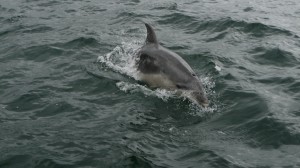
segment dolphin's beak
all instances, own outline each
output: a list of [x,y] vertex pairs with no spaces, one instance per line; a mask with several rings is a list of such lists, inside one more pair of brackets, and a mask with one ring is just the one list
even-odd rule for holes
[[191,93],[192,97],[196,100],[197,104],[198,104],[205,108],[209,106],[209,102],[207,98],[204,93],[195,91]]
[[207,96],[204,96],[200,94],[198,93],[200,92],[185,92],[182,94],[196,104],[205,108],[207,108],[209,106],[209,102],[206,97]]

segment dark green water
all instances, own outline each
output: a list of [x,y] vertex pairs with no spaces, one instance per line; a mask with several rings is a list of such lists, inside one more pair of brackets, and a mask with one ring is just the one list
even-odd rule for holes
[[[276,1],[270,0],[240,1],[236,0],[220,1],[211,0],[199,1],[184,0],[176,2],[166,0],[160,1],[132,0],[107,1],[87,0],[82,1],[70,0],[59,1],[37,0],[0,0],[0,164],[0,168],[47,167],[100,167],[135,167],[139,168],[160,167],[202,167],[206,168],[243,167],[300,167],[300,2],[293,0]],[[151,90],[137,83],[134,79],[133,56],[145,39],[146,31],[142,21],[150,23],[155,28],[158,38],[162,45],[180,54],[191,66],[204,83],[211,105],[206,109],[200,109],[164,90]]]

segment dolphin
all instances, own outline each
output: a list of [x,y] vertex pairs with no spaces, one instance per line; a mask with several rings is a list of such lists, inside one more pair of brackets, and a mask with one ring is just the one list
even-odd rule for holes
[[145,43],[141,48],[138,54],[137,64],[137,68],[139,80],[145,83],[152,88],[162,88],[168,90],[173,90],[182,96],[186,98],[200,106],[207,107],[209,104],[205,91],[202,84],[198,78],[195,73],[185,60],[184,60],[177,54],[160,45],[158,42],[156,35],[153,29],[149,24],[145,23],[147,31],[147,35]]

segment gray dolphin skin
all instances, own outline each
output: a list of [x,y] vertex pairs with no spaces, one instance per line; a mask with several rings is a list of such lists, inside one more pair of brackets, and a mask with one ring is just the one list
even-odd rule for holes
[[141,81],[144,82],[152,88],[161,88],[169,90],[175,90],[182,96],[187,98],[193,102],[206,108],[209,104],[205,91],[202,84],[192,69],[187,62],[182,59],[179,55],[165,48],[159,44],[157,40],[156,35],[153,29],[149,24],[145,23],[147,30],[147,36],[145,44],[141,49],[138,54],[139,59],[137,63],[138,75]]

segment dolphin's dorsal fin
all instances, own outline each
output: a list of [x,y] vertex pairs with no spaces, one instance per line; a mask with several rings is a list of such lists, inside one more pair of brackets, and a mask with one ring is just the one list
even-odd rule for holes
[[145,23],[145,25],[147,29],[147,34],[146,43],[153,43],[158,45],[158,41],[157,40],[156,35],[153,29],[149,24]]

